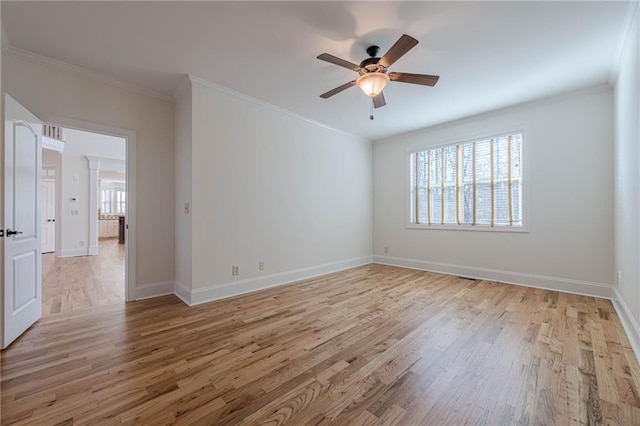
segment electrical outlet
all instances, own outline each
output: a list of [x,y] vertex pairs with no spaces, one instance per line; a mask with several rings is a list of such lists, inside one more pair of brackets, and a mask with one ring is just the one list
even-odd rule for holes
[[184,206],[184,214],[189,214],[190,210],[190,205],[189,203],[185,203]]
[[259,270],[264,270],[265,268],[265,263],[264,261],[260,261],[258,267]]
[[387,254],[389,253],[389,247],[385,246],[384,249],[384,253]]
[[239,266],[237,265],[233,265],[232,268],[232,276],[238,276],[239,274]]
[[80,240],[78,244],[81,248],[82,247],[84,246],[84,241],[82,240]]
[[79,215],[79,210],[71,210],[71,215]]
[[618,271],[616,275],[616,284],[621,284],[622,280],[622,278],[621,271]]

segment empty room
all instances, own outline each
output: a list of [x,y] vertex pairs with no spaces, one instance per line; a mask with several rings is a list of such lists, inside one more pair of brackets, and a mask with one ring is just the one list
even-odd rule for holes
[[0,2],[2,110],[0,241],[1,281],[0,424],[5,425],[256,425],[260,424],[439,425],[492,425],[640,424],[640,3],[636,1],[365,2],[263,1],[4,1]]

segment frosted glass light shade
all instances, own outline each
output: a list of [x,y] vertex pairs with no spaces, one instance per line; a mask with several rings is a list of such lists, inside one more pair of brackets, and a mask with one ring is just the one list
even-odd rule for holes
[[362,75],[357,79],[356,84],[366,95],[373,98],[383,91],[386,86],[390,80],[386,74],[379,72],[374,72],[368,73]]

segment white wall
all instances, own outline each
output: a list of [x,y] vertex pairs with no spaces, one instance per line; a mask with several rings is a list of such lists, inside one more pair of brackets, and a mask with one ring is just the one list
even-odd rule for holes
[[[126,141],[122,138],[70,129],[65,129],[65,146],[62,155],[62,193],[59,199],[61,206],[61,229],[60,238],[62,256],[86,255],[89,245],[89,213],[96,206],[90,206],[89,199],[89,162],[87,156],[113,159],[122,161],[126,160]],[[72,211],[78,211],[77,215],[73,215]],[[77,198],[75,202],[70,198]]]
[[192,228],[191,213],[186,213],[184,209],[186,202],[191,210],[192,194],[192,98],[190,82],[188,88],[176,102],[175,109],[175,168],[176,172],[175,181],[175,251],[176,279],[178,286],[190,290],[192,286]]
[[[635,328],[636,354],[640,356],[638,341],[640,330],[637,325],[640,320],[640,228],[639,224],[640,218],[640,91],[640,26],[636,17],[636,24],[628,39],[615,89],[615,216],[615,264],[614,271],[620,271],[621,279],[617,287],[619,295],[626,307],[626,313],[636,321]],[[635,336],[628,330],[630,337]]]
[[[613,273],[613,194],[613,92],[607,85],[596,88],[485,114],[377,142],[374,146],[374,256],[377,261],[538,286],[549,286],[569,291],[593,293],[604,292],[609,297]],[[450,230],[421,230],[405,228],[405,217],[407,148],[422,148],[466,139],[470,136],[490,135],[501,131],[519,128],[523,123],[526,131],[525,164],[528,170],[528,215],[524,219],[529,228],[529,233],[486,232]],[[383,249],[389,246],[389,254],[385,256]]]
[[136,227],[137,242],[136,281],[137,286],[174,280],[174,234],[168,230],[174,229],[174,209],[172,203],[174,196],[173,168],[174,146],[173,117],[173,102],[122,88],[94,77],[9,52],[2,58],[2,69],[3,84],[5,91],[44,121],[53,121],[60,116],[135,131],[137,147],[136,169],[137,223],[129,225]]
[[[227,284],[225,296],[262,286],[267,282],[259,280],[267,276],[275,283],[356,263],[367,263],[371,260],[372,205],[371,145],[368,141],[327,129],[266,105],[249,100],[199,82],[192,82],[192,238],[193,290],[200,291]],[[200,301],[222,295],[214,291],[200,296]],[[232,278],[231,265],[240,265],[240,275]],[[257,264],[265,261],[265,269],[260,271]],[[176,176],[184,175],[179,165]]]

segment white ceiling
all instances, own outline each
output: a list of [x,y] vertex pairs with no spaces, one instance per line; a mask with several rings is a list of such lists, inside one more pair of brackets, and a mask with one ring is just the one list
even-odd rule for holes
[[[174,93],[187,73],[280,107],[335,128],[373,140],[470,115],[579,88],[606,83],[613,68],[629,9],[629,2],[268,2],[2,2],[2,18],[11,46],[66,62],[169,95]],[[369,120],[369,99],[355,87],[324,101],[319,94],[354,79],[356,73],[315,59],[324,51],[357,63],[366,57],[365,47],[377,43],[383,54],[403,32],[417,38],[421,43],[391,67],[391,71],[437,74],[442,78],[434,88],[392,82],[385,91],[387,106],[377,110],[374,122]]]

